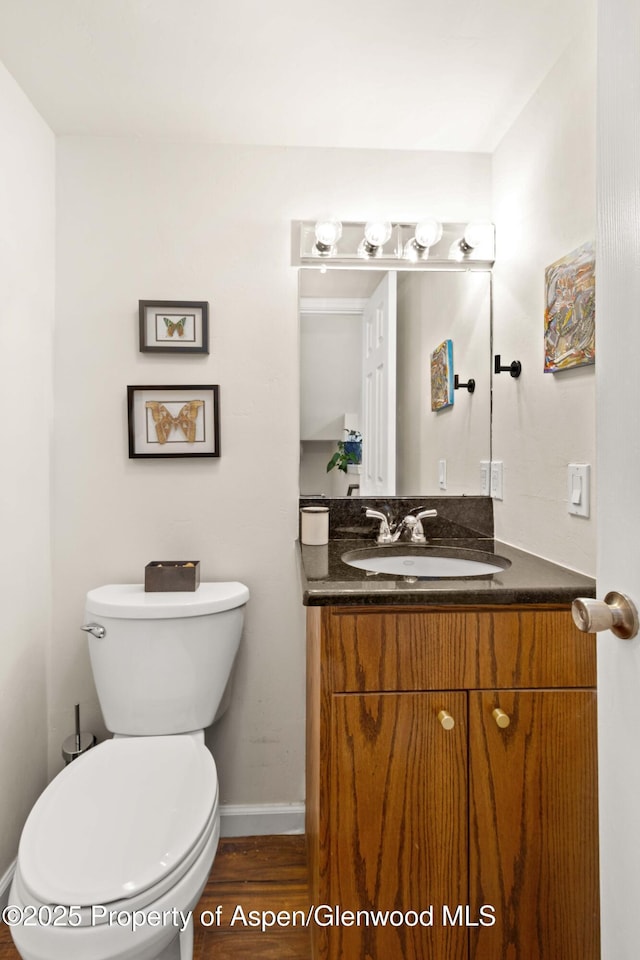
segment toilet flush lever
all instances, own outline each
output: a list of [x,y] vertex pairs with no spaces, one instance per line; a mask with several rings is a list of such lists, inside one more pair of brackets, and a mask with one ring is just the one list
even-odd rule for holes
[[100,639],[104,638],[106,635],[106,629],[101,625],[94,622],[89,623],[81,626],[80,629],[88,633],[90,633],[97,638]]
[[639,628],[638,612],[633,602],[627,596],[611,590],[605,597],[603,601],[587,598],[578,598],[573,601],[572,608],[572,616],[575,624],[581,631],[589,633],[605,630],[610,630],[618,637],[622,639],[631,639],[637,635]]

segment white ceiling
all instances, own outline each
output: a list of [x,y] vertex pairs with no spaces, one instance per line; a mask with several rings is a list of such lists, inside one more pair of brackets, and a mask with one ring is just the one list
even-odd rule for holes
[[266,145],[491,151],[594,8],[589,0],[291,0],[0,0],[0,58],[56,134],[86,134]]

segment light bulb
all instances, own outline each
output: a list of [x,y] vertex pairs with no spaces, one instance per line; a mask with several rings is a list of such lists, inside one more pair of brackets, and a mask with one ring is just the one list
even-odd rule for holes
[[340,221],[334,220],[325,220],[317,222],[315,226],[316,250],[319,254],[329,255],[332,249],[342,236],[342,225]]
[[403,253],[404,258],[411,261],[426,260],[429,256],[430,248],[439,242],[443,234],[443,227],[441,223],[435,220],[426,220],[417,223],[414,232],[414,236],[406,243]]
[[416,226],[415,231],[415,241],[418,246],[424,248],[428,248],[439,242],[443,234],[443,228],[441,223],[432,219],[419,222]]
[[375,248],[384,246],[390,238],[392,233],[392,224],[388,222],[375,221],[366,223],[364,230],[365,241],[371,246]]
[[463,243],[470,251],[481,245],[491,237],[493,228],[491,224],[478,221],[468,223],[465,229],[463,237]]

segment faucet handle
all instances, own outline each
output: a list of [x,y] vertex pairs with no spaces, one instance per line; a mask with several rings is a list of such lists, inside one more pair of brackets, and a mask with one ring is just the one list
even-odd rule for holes
[[408,517],[404,520],[406,524],[410,520],[414,520],[410,525],[412,530],[411,537],[411,541],[415,543],[425,543],[426,539],[421,521],[425,518],[430,517],[436,517],[438,514],[437,510],[433,509],[422,509],[413,517]]
[[380,521],[380,527],[377,542],[380,544],[392,542],[392,537],[388,519],[385,514],[380,511],[370,508],[363,507],[366,517],[377,519]]
[[416,520],[420,521],[424,518],[429,517],[434,517],[438,516],[438,511],[434,509],[421,509],[416,515]]

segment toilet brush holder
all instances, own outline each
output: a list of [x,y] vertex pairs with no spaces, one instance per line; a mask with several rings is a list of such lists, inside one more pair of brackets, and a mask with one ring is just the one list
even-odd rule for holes
[[94,734],[80,730],[80,709],[79,704],[75,704],[75,733],[64,740],[62,747],[62,755],[66,766],[67,765],[96,744],[96,738]]

